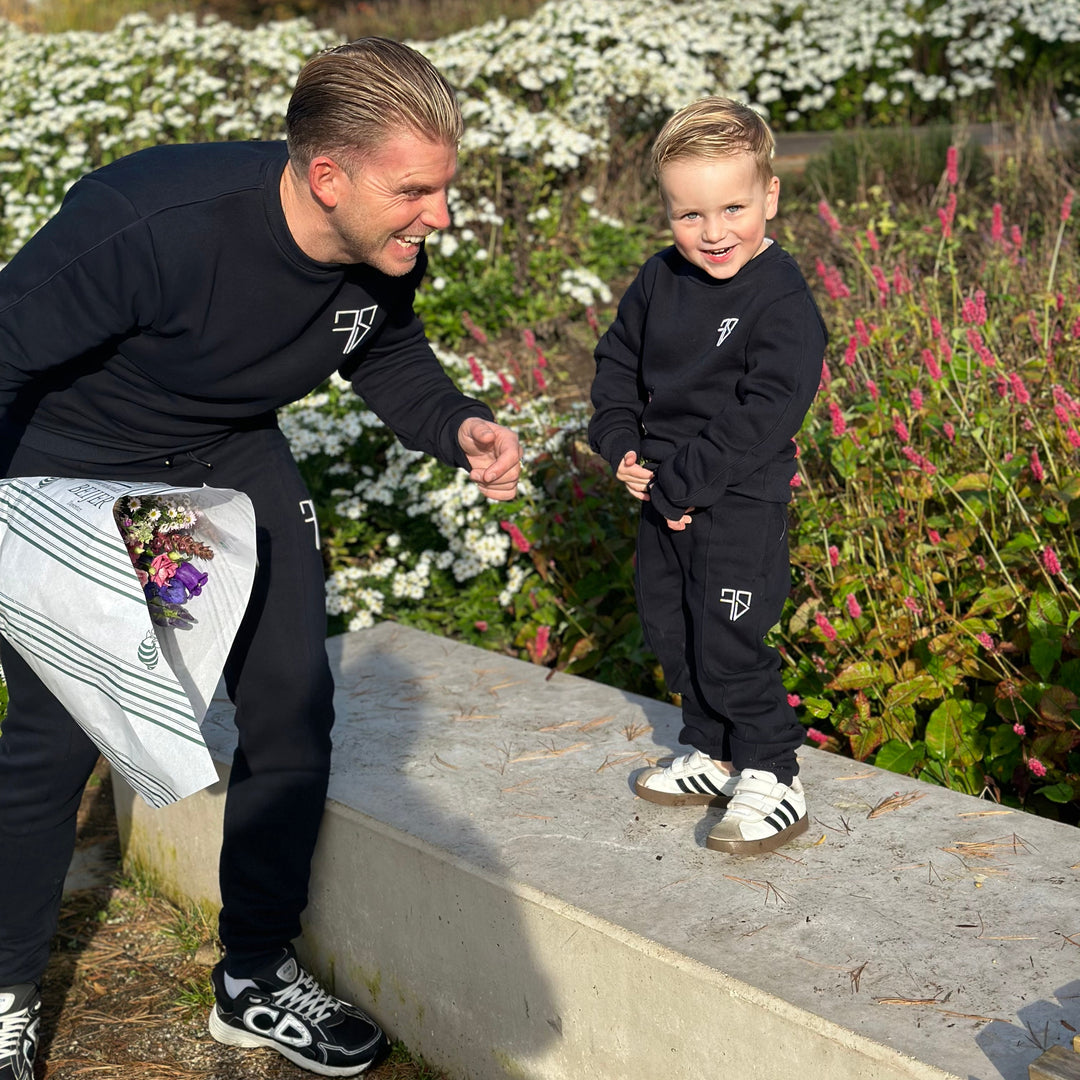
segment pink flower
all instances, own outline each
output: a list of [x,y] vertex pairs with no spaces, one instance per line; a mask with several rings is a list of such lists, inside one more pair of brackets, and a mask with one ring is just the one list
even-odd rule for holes
[[1019,250],[1023,245],[1023,235],[1018,225],[1012,225],[1010,229],[1010,239],[1014,246]]
[[1026,736],[1026,729],[1023,723],[1018,722],[1013,725],[1013,729],[1016,734],[1022,737]]
[[819,387],[828,387],[831,382],[831,373],[826,362],[823,360]]
[[155,557],[151,563],[149,576],[155,586],[164,586],[176,573],[178,564],[171,557],[168,553],[162,553]]
[[574,498],[579,501],[585,498],[585,492],[577,478],[578,477],[572,477],[572,490]]
[[535,653],[538,658],[542,658],[546,653],[548,649],[550,632],[550,627],[546,625],[541,625],[537,631],[535,639]]
[[1004,239],[1003,209],[1001,203],[994,203],[992,210],[992,221],[991,238],[994,243],[999,243]]
[[523,332],[523,341],[527,348],[531,349],[535,349],[536,345],[536,338],[534,332],[530,329],[525,329]]
[[487,343],[488,339],[486,334],[474,323],[467,311],[463,311],[461,316],[463,325],[467,331],[477,342],[482,344]]
[[1061,573],[1061,566],[1058,558],[1055,552],[1050,546],[1046,546],[1043,550],[1041,560],[1046,572],[1052,576],[1055,576]]
[[474,355],[468,355],[467,361],[474,381],[478,387],[483,388],[484,384],[484,378],[483,373],[478,361]]
[[1009,380],[1013,396],[1018,405],[1024,405],[1030,403],[1031,399],[1030,394],[1025,385],[1021,376],[1015,372],[1009,373]]
[[857,619],[861,617],[862,611],[860,604],[854,594],[849,594],[845,599],[846,606],[849,614],[852,619]]
[[831,567],[836,568],[839,564],[839,552],[837,546],[831,544],[828,549],[828,555]]
[[517,525],[509,521],[500,521],[500,527],[509,534],[514,545],[519,551],[524,553],[529,551],[531,546]]
[[478,631],[482,633],[486,632],[488,629],[488,623],[484,620],[478,620],[474,622],[474,628]]
[[815,623],[829,641],[835,641],[837,637],[837,632],[827,617],[821,613],[815,614]]
[[901,417],[898,414],[893,417],[893,430],[902,443],[908,443],[910,440],[910,435],[907,426]]
[[834,400],[829,402],[829,410],[832,422],[832,433],[834,437],[839,438],[846,432],[846,423],[839,405]]
[[509,396],[512,392],[512,385],[508,377],[502,371],[498,375],[501,386],[505,394]]
[[958,182],[958,150],[956,146],[950,146],[947,151],[946,158],[946,177],[949,184],[955,186]]
[[932,350],[928,348],[923,348],[921,355],[922,359],[932,379],[936,381],[940,380],[942,376],[942,372],[935,355]]
[[1029,758],[1027,761],[1027,767],[1034,777],[1040,778],[1045,777],[1047,773],[1047,768],[1038,758]]
[[911,282],[900,266],[894,267],[893,282],[893,287],[898,295],[904,295],[910,293],[912,290]]
[[[854,336],[850,336],[848,342],[844,356],[844,362],[846,366],[853,366],[857,356],[857,340]],[[1080,326],[1080,319],[1078,319],[1078,326]],[[1078,334],[1074,336],[1080,336],[1080,332]]]
[[789,487],[796,488],[802,485],[802,481],[800,475],[796,472],[792,477],[789,483]]
[[923,608],[913,597],[909,596],[904,598],[903,603],[906,608],[916,615],[921,614]]
[[1062,223],[1066,222],[1070,216],[1074,193],[1072,189],[1069,189],[1064,197],[1060,211],[1060,219]]
[[976,567],[981,571],[985,570],[987,565],[985,558],[978,554],[975,558]]
[[937,470],[935,465],[922,455],[909,446],[901,446],[901,453],[911,462],[926,475],[931,476],[935,475]]
[[950,443],[955,443],[955,429],[953,424],[946,420],[943,425],[943,432]]
[[910,393],[910,400],[913,408],[917,411],[922,409],[924,403],[921,391],[917,388],[913,388]]
[[994,651],[995,646],[992,638],[988,633],[982,632],[977,637],[978,642],[986,649],[991,652]]
[[866,387],[870,396],[872,401],[876,402],[879,400],[880,392],[874,380],[868,378],[866,381]]
[[1029,457],[1029,465],[1034,479],[1038,482],[1043,482],[1045,474],[1037,450],[1033,449]]
[[955,192],[950,192],[945,207],[938,209],[938,214],[941,224],[943,238],[947,239],[952,236],[952,227],[955,215],[957,201]]
[[818,729],[812,727],[808,728],[806,733],[808,738],[819,745],[824,745],[829,741],[829,737]]
[[866,325],[861,317],[856,317],[855,322],[855,328],[859,343],[862,347],[869,347],[870,343],[870,337]]
[[886,305],[888,296],[891,288],[882,268],[875,264],[872,268],[872,273],[879,292],[879,296],[882,306]]
[[818,211],[819,215],[829,228],[834,235],[840,231],[841,227],[840,223],[832,212],[826,200],[821,200],[818,205]]
[[586,308],[586,321],[595,334],[600,332],[600,328],[596,313],[594,308],[590,306]]
[[866,233],[867,241],[872,251],[877,252],[879,251],[879,243],[875,231],[871,228],[867,228]]
[[801,703],[801,699],[799,695],[790,692],[787,696],[787,703],[793,708],[797,708]]
[[533,374],[537,389],[541,392],[545,392],[548,387],[546,380],[539,366],[538,366],[533,369]]
[[938,545],[941,541],[940,533],[934,529],[928,529],[928,536],[932,545]]

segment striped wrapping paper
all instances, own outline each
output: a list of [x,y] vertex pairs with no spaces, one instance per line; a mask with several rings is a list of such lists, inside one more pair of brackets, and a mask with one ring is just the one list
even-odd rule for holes
[[[214,783],[218,778],[200,728],[248,601],[256,563],[254,514],[248,496],[233,490],[48,477],[0,480],[0,630],[100,749],[113,768],[152,806],[164,806]],[[126,496],[183,495],[201,515],[195,536],[214,549],[214,559],[201,565],[210,577],[200,596],[186,605],[198,622],[186,630],[155,627],[112,513],[116,499]]]

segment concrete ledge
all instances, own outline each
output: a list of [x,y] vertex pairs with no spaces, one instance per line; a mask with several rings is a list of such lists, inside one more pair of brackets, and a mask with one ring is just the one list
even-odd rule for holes
[[[301,948],[308,961],[343,995],[367,1005],[392,1034],[453,1077],[632,1080],[733,1075],[747,1080],[799,1073],[800,1080],[891,1080],[933,1078],[1026,1080],[1028,1064],[1080,1028],[1080,831],[809,749],[801,753],[812,829],[781,853],[742,859],[706,851],[701,844],[717,812],[657,807],[632,797],[629,774],[677,746],[678,712],[666,705],[460,644],[387,623],[327,642],[339,689],[335,765]],[[126,854],[154,871],[176,898],[215,904],[223,784],[155,811],[123,791],[116,796]],[[234,743],[228,702],[215,702],[204,728],[223,777]]]

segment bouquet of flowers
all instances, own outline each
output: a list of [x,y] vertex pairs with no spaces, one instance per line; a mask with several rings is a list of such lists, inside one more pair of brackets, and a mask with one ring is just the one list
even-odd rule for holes
[[214,550],[191,535],[199,522],[199,516],[189,502],[175,498],[126,496],[117,500],[114,507],[114,515],[129,555],[145,594],[152,623],[184,630],[197,621],[184,606],[189,600],[200,595],[209,575],[198,569],[190,560],[195,559],[207,561],[213,558]]

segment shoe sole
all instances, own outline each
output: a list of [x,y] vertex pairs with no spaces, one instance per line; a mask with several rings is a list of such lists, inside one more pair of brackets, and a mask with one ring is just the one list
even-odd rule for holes
[[769,837],[756,840],[734,840],[714,836],[711,831],[706,840],[706,847],[711,850],[748,855],[759,854],[774,850],[782,846],[792,839],[808,830],[808,817],[804,816],[785,829]]
[[306,1058],[275,1040],[249,1031],[233,1027],[220,1018],[215,1007],[210,1013],[208,1025],[209,1032],[214,1039],[222,1044],[245,1048],[268,1048],[276,1051],[299,1067],[322,1076],[343,1077],[358,1076],[380,1061],[389,1050],[389,1043],[384,1033],[370,1060],[358,1066],[329,1066]]
[[633,790],[636,795],[655,804],[678,807],[687,806],[703,806],[726,807],[730,801],[730,797],[723,795],[710,795],[702,793],[689,793],[681,792],[671,793],[657,790],[646,787],[639,781],[635,781]]

